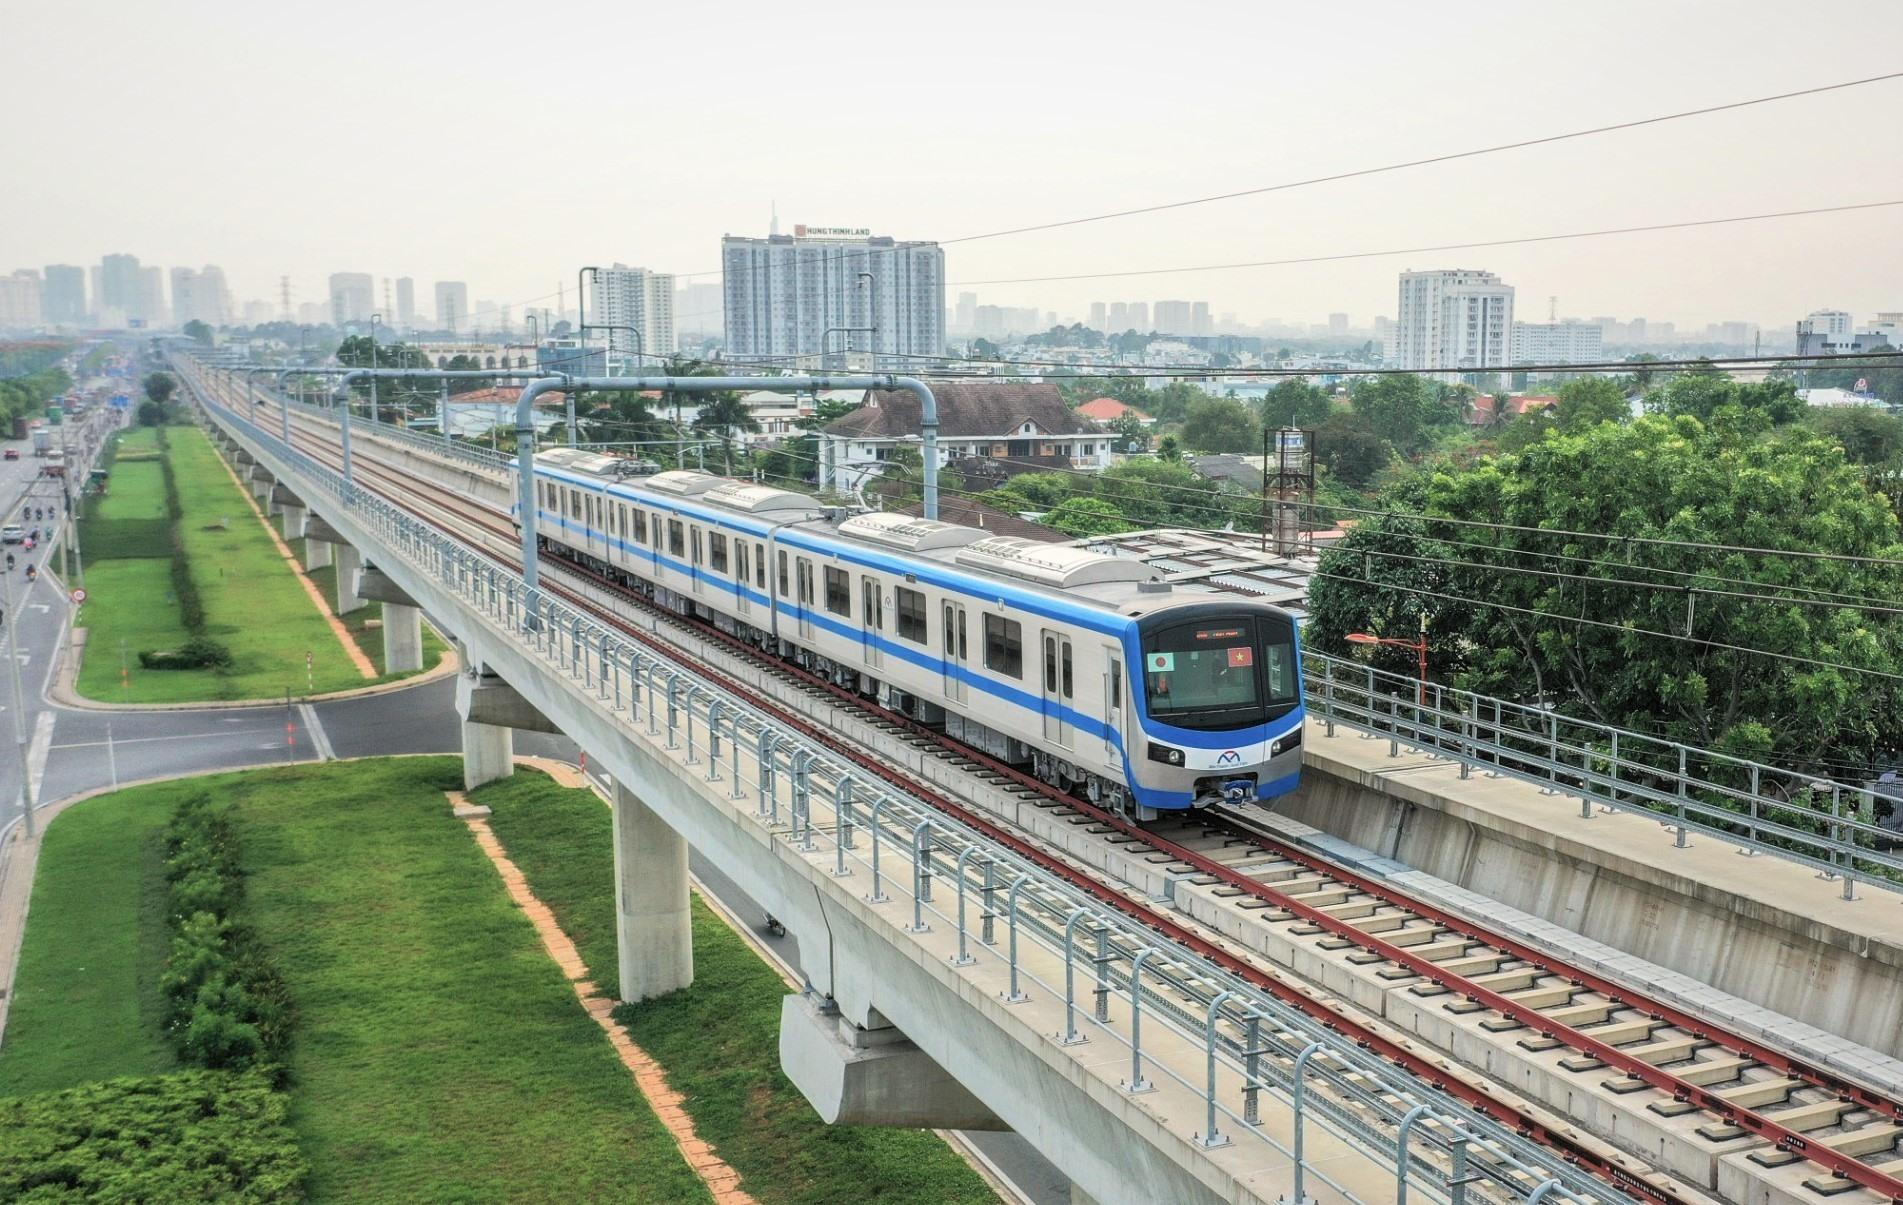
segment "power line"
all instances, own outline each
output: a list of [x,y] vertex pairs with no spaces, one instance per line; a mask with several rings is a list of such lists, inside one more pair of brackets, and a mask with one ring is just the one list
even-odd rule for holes
[[952,281],[946,287],[1007,284],[1062,282],[1262,268],[1336,262],[1447,251],[1481,249],[1755,222],[1795,217],[1875,209],[1903,205],[1903,199],[1899,199],[1802,209],[1500,239],[1278,259],[1040,276]]
[[[1223,193],[1066,219],[983,232],[938,241],[941,247],[1070,227],[1272,193],[1405,170],[1632,129],[1858,87],[1903,78],[1903,71],[1885,74],[1746,99],[1506,143]],[[898,250],[881,248],[843,252],[841,258],[863,258]],[[684,273],[676,276],[720,275],[719,271]]]
[[[1192,377],[1213,379],[1393,376],[1478,375],[1547,372],[1621,372],[1634,375],[1656,371],[1791,364],[1795,366],[1880,368],[1903,367],[1903,351],[1874,351],[1829,355],[1746,355],[1645,360],[1607,360],[1571,363],[1464,366],[1442,368],[1328,367],[1302,368],[1256,367],[1215,368],[1197,365],[1097,365],[1065,361],[881,352],[883,359],[923,360],[1020,368],[1073,370],[1077,378],[1094,379],[1166,377]],[[812,356],[746,357],[733,362],[806,359]]]
[[1314,576],[1379,589],[1391,589],[1411,594],[1495,609],[1629,634],[1690,643],[1719,650],[1763,657],[1793,663],[1869,675],[1903,683],[1903,673],[1873,669],[1699,638],[1690,635],[1635,627],[1627,624],[1556,613],[1393,583],[1384,583],[1317,570]]
[[1038,232],[1291,190],[1321,184],[1388,173],[1637,128],[1899,79],[1903,72],[1891,73],[1731,102],[1513,142],[1224,193],[941,240],[946,245]]

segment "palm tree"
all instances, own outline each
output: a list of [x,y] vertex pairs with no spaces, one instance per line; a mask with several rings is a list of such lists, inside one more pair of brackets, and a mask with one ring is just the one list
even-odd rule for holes
[[616,392],[610,393],[583,393],[577,399],[578,422],[583,436],[588,442],[621,442],[659,439],[663,437],[665,422],[650,409],[650,399],[639,393]]
[[732,445],[735,432],[755,433],[760,430],[759,423],[750,410],[735,392],[728,391],[713,395],[701,405],[694,423],[695,430],[716,434],[722,439],[727,475],[733,475]]

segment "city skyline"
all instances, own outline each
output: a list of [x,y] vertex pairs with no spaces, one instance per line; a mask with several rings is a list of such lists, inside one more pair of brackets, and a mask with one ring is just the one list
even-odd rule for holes
[[[446,25],[421,10],[378,12],[375,38],[299,37],[289,17],[213,3],[182,12],[115,12],[126,36],[90,50],[100,79],[142,75],[142,48],[160,39],[176,58],[177,78],[220,78],[221,87],[167,89],[131,119],[114,91],[63,87],[61,58],[40,48],[84,44],[85,7],[27,10],[0,53],[14,122],[11,160],[59,187],[8,190],[0,214],[14,268],[96,261],[98,230],[156,264],[225,264],[234,297],[277,301],[279,276],[293,279],[297,303],[323,300],[322,281],[332,270],[481,282],[481,294],[518,311],[547,302],[574,265],[618,260],[700,284],[715,280],[721,235],[759,232],[775,203],[786,220],[869,227],[947,248],[947,288],[990,294],[988,301],[1078,314],[1135,280],[989,285],[990,280],[1378,251],[1674,222],[1903,197],[1903,167],[1893,156],[1870,155],[1867,116],[1897,104],[1896,82],[1261,197],[979,241],[967,236],[1421,158],[1873,75],[1889,68],[1903,13],[1884,7],[1853,28],[1824,28],[1795,44],[1765,34],[1783,25],[1783,9],[1757,1],[1725,11],[1612,3],[1591,10],[1513,14],[1472,23],[1469,62],[1519,62],[1536,46],[1567,45],[1565,56],[1543,55],[1538,80],[1499,79],[1483,71],[1420,78],[1420,52],[1454,14],[1398,7],[1356,29],[1346,76],[1328,55],[1279,55],[1273,72],[1256,70],[1264,38],[1279,46],[1338,42],[1341,32],[1320,11],[1188,13],[1156,22],[1140,55],[1115,23],[1084,29],[1061,13],[996,8],[1002,23],[909,17],[897,29],[924,74],[955,72],[966,84],[892,95],[852,122],[813,121],[834,102],[836,83],[824,73],[776,79],[774,103],[732,124],[731,102],[708,95],[685,65],[655,64],[640,97],[620,93],[605,77],[567,83],[591,127],[551,124],[480,90],[450,102],[435,83],[490,45],[480,19]],[[1501,248],[1485,253],[1487,267],[1540,296],[1559,294],[1570,314],[1669,314],[1678,320],[1786,324],[1791,310],[1893,308],[1890,283],[1903,276],[1895,210],[1874,211]],[[1474,261],[1473,253],[1411,255],[1141,280],[1148,298],[1205,297],[1214,311],[1267,316],[1386,313],[1394,274]],[[571,14],[604,39],[718,39],[728,54],[831,46],[819,29],[760,6],[758,22],[682,11],[640,14],[587,2]],[[239,156],[207,156],[178,172],[162,139],[138,133],[147,112],[170,125],[220,129],[238,145],[350,146],[349,170],[313,174],[294,190]],[[419,152],[401,139],[361,139],[349,135],[383,114],[421,116],[437,130],[421,160],[489,159],[497,146],[535,145],[539,159],[590,164],[584,184],[555,194],[506,157],[479,182],[447,192],[440,172],[418,171]],[[1115,70],[1161,56],[1198,62],[1198,86],[1126,112]],[[641,155],[602,154],[598,131],[623,124],[644,130]],[[692,97],[677,120],[650,130],[642,112],[655,94]],[[362,88],[314,108],[300,94],[350,77]],[[665,189],[653,189],[649,162],[699,162]],[[1743,149],[1775,153],[1778,172],[1756,171]],[[848,5],[838,19],[890,20],[882,10]],[[123,187],[127,178],[166,178],[150,195]],[[969,154],[966,129],[985,130],[986,154]],[[735,154],[702,156],[716,130]]]

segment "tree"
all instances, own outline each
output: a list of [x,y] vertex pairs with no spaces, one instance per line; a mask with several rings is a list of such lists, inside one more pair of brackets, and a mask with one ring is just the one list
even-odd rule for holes
[[1412,456],[1430,445],[1439,433],[1460,427],[1463,417],[1454,403],[1444,399],[1438,384],[1417,376],[1403,374],[1362,378],[1356,383],[1351,396],[1354,410],[1365,418],[1369,429],[1403,455]]
[[1903,461],[1903,417],[1890,415],[1875,406],[1815,407],[1807,417],[1807,424],[1821,435],[1842,447],[1846,456],[1853,464],[1874,465]]
[[209,325],[198,319],[193,319],[184,324],[182,331],[184,335],[203,345],[210,346],[214,341],[214,332]]
[[152,372],[144,378],[143,389],[148,399],[162,407],[168,404],[177,387],[177,382],[170,374],[162,372]]
[[1149,427],[1142,419],[1130,414],[1125,414],[1110,424],[1110,429],[1115,435],[1115,451],[1129,453],[1148,451],[1150,443]]
[[1067,499],[1043,515],[1041,522],[1075,538],[1086,538],[1133,530],[1133,526],[1117,506],[1101,498],[1080,496]]
[[1296,378],[1285,378],[1265,395],[1261,404],[1262,425],[1271,429],[1290,428],[1316,428],[1328,420],[1334,410],[1332,398],[1326,391]]
[[693,425],[695,430],[713,434],[721,439],[727,476],[733,473],[733,441],[736,433],[754,433],[761,429],[753,413],[735,392],[725,391],[710,397],[702,403]]
[[1392,461],[1393,455],[1387,443],[1371,430],[1365,417],[1357,413],[1342,412],[1331,416],[1317,428],[1315,454],[1318,462],[1333,479],[1358,489],[1363,488]]
[[1582,377],[1567,382],[1558,390],[1558,400],[1551,409],[1557,429],[1566,433],[1573,433],[1607,423],[1621,423],[1630,419],[1631,413],[1624,389],[1615,381],[1600,377]]
[[[1416,477],[1396,508],[1421,513],[1367,520],[1322,558],[1308,631],[1319,649],[1339,651],[1347,631],[1408,627],[1399,593],[1434,602],[1432,659],[1437,675],[1475,690],[1705,747],[1827,771],[1831,762],[1873,763],[1895,758],[1903,744],[1903,691],[1882,675],[1903,672],[1903,618],[1836,604],[1839,600],[1903,598],[1903,570],[1882,561],[1903,557],[1897,515],[1832,443],[1798,426],[1770,433],[1678,415],[1553,434],[1525,451]],[[1724,547],[1832,554],[1851,559],[1724,552]],[[1602,533],[1627,539],[1586,539],[1543,531]],[[1497,526],[1438,523],[1440,514]]]
[[1182,450],[1181,442],[1175,434],[1166,434],[1157,442],[1157,455],[1165,462],[1177,462],[1181,460]]
[[1223,453],[1259,453],[1262,441],[1260,424],[1255,414],[1241,402],[1232,398],[1204,397],[1190,403],[1180,434],[1183,445],[1193,451]]
[[1669,416],[1690,416],[1710,425],[1724,408],[1735,408],[1747,415],[1758,416],[1772,425],[1784,425],[1795,421],[1805,413],[1805,405],[1788,377],[1745,384],[1715,370],[1699,369],[1681,375],[1646,393],[1644,403],[1647,412]]
[[591,442],[607,443],[657,441],[672,438],[668,423],[655,415],[650,408],[651,399],[639,393],[617,391],[609,392],[581,392],[576,399],[577,419],[582,439]]

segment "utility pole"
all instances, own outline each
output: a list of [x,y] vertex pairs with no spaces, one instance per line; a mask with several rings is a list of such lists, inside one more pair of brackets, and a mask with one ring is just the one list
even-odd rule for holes
[[34,802],[28,754],[27,717],[17,644],[17,634],[19,630],[19,612],[14,599],[11,572],[6,572],[0,579],[4,581],[5,611],[10,620],[6,630],[5,655],[10,673],[13,702],[14,725],[20,780],[18,794],[18,804],[22,818],[23,833],[29,840],[34,834],[33,812]]

